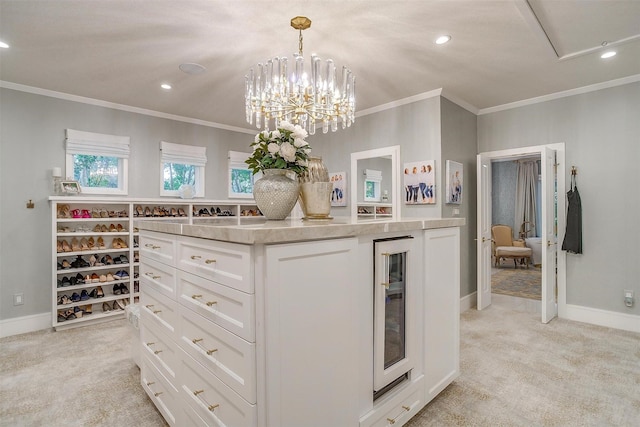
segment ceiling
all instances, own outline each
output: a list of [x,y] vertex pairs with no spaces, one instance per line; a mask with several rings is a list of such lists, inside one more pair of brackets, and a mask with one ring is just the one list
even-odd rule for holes
[[[439,1],[349,0],[252,0],[0,0],[0,39],[11,46],[0,50],[0,79],[6,87],[28,86],[246,129],[244,109],[244,77],[255,64],[276,56],[289,56],[298,50],[298,32],[290,27],[289,19],[300,14],[312,19],[311,28],[303,32],[305,58],[312,53],[334,60],[338,68],[347,65],[357,77],[357,108],[358,112],[441,88],[446,96],[474,111],[617,79],[640,76],[640,0],[443,0]],[[183,63],[199,63],[207,69],[199,75],[186,74],[177,67]],[[605,41],[619,53],[606,61],[599,58]],[[452,40],[443,46],[432,43],[440,34],[451,34]],[[159,88],[165,81],[174,87],[169,92]]]

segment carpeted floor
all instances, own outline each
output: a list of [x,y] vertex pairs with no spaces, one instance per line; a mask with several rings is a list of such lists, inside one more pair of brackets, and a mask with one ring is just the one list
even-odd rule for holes
[[[546,325],[540,323],[539,315],[515,311],[494,304],[484,311],[469,310],[461,315],[461,376],[409,422],[408,427],[454,426],[637,426],[640,416],[640,334],[610,329],[557,319]],[[164,421],[139,385],[139,370],[129,358],[129,341],[131,330],[125,319],[61,332],[39,332],[0,339],[0,426],[165,426]]]
[[531,266],[527,269],[519,268],[516,269],[503,267],[491,276],[492,286],[492,293],[496,293],[506,295],[532,299],[541,300],[541,268]]

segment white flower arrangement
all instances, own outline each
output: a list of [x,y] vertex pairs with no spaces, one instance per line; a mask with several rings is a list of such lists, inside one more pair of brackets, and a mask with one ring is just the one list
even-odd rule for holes
[[308,135],[307,131],[298,125],[294,125],[288,122],[282,121],[276,130],[270,131],[266,130],[261,132],[256,135],[254,141],[251,145],[253,149],[253,154],[244,162],[249,165],[249,169],[255,174],[266,169],[285,169],[293,171],[298,175],[307,170],[308,164],[308,160],[311,148],[305,140]]

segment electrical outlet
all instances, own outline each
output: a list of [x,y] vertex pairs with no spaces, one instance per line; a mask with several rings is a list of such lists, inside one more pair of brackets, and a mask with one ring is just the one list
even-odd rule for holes
[[24,295],[23,293],[13,294],[13,304],[14,306],[23,305],[24,303]]
[[624,301],[626,306],[628,307],[632,307],[634,302],[633,297],[633,290],[624,290]]

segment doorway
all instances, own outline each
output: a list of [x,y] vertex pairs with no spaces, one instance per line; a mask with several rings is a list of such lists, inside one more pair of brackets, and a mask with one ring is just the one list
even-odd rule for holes
[[477,156],[478,227],[477,242],[478,271],[477,278],[477,308],[481,310],[491,306],[491,271],[493,260],[491,228],[492,222],[492,161],[512,160],[524,157],[539,156],[541,160],[541,232],[541,273],[542,278],[541,295],[541,321],[546,323],[564,311],[565,302],[566,266],[566,258],[565,253],[557,250],[557,242],[561,240],[564,234],[565,214],[564,143],[553,144],[481,153]]

